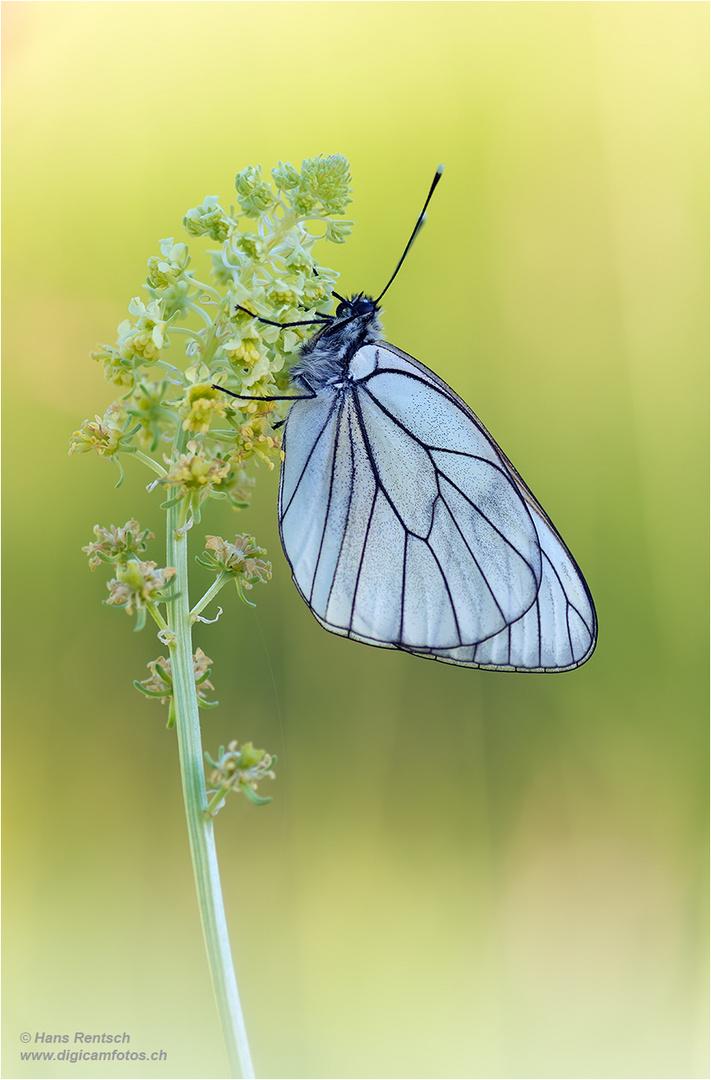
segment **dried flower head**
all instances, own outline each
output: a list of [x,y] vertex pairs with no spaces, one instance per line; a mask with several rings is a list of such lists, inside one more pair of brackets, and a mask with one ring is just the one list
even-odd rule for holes
[[234,581],[241,599],[251,606],[244,596],[243,589],[251,589],[256,583],[265,583],[271,578],[272,570],[271,563],[260,558],[266,553],[265,549],[258,547],[253,537],[247,534],[235,535],[235,543],[230,543],[218,536],[206,536],[205,552],[196,558],[200,564],[216,573],[222,573],[231,577]]
[[130,615],[137,611],[137,629],[141,629],[145,623],[146,609],[168,599],[165,590],[166,586],[177,572],[173,567],[158,568],[156,562],[148,561],[130,560],[117,566],[117,574],[107,585],[110,594],[106,604],[122,608]]
[[[134,686],[145,696],[159,699],[161,703],[171,705],[167,727],[172,727],[174,723],[172,660],[161,656],[147,664],[151,676],[143,681],[134,680]],[[215,689],[209,679],[213,661],[198,647],[193,658],[193,664],[197,699],[200,706],[207,708],[215,707],[219,702],[207,700],[207,692]]]
[[245,743],[240,750],[238,741],[231,741],[227,748],[220,747],[217,761],[213,760],[207,752],[205,757],[212,770],[209,779],[212,789],[208,791],[210,802],[207,812],[210,816],[214,816],[224,803],[224,799],[229,791],[241,791],[252,802],[260,806],[272,800],[257,795],[257,784],[265,778],[276,779],[272,767],[276,762],[276,757],[263,750],[254,748],[251,742]]
[[143,530],[133,517],[122,528],[111,525],[107,528],[96,525],[93,530],[97,540],[82,548],[89,557],[89,565],[92,571],[104,562],[115,563],[123,563],[144,553],[147,548],[147,541],[155,538],[154,534],[147,529]]

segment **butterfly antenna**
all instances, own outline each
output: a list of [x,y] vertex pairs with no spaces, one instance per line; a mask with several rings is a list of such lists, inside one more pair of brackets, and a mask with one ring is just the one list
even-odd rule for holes
[[234,309],[242,311],[261,323],[282,328],[287,328],[296,326],[311,325],[319,323],[327,324],[331,321],[333,317],[329,315],[324,315],[314,319],[303,320],[288,322],[278,322],[259,315],[251,311],[242,305],[236,304]]
[[440,164],[437,169],[428,194],[421,212],[403,253],[391,277],[382,291],[375,301],[376,305],[381,300],[393,282],[420,231],[426,220],[426,211],[435,189],[441,178],[444,169],[444,165]]

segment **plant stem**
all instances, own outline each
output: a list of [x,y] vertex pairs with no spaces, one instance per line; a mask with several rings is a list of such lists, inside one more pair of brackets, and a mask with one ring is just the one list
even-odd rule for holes
[[140,450],[136,450],[136,457],[146,465],[161,478],[166,475],[166,469]]
[[229,579],[229,575],[223,570],[200,600],[197,603],[190,613],[192,621],[198,616],[219,592]]
[[219,343],[218,331],[222,316],[226,310],[229,310],[229,297],[224,297],[219,305],[213,320],[212,326],[207,335],[203,349],[201,359],[203,364],[209,366],[213,359]]
[[216,791],[209,803],[207,809],[208,814],[212,815],[213,810],[224,800],[227,793],[223,788]]
[[168,625],[154,603],[147,606],[147,610],[161,630],[168,630]]
[[212,982],[232,1076],[252,1080],[254,1073],[231,955],[214,840],[213,823],[203,815],[207,802],[194,670],[188,587],[188,530],[180,529],[180,507],[176,505],[168,510],[167,539],[167,565],[176,568],[177,598],[168,605],[169,625],[174,637],[170,647],[176,724],[184,800],[199,908]]

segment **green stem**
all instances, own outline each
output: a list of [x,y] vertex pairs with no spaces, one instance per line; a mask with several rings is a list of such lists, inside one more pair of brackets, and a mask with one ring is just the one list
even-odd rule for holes
[[203,363],[209,367],[215,355],[219,343],[218,334],[218,329],[223,315],[229,308],[229,297],[224,297],[219,305],[213,321],[212,326],[207,335],[201,357]]
[[206,814],[210,816],[220,803],[225,799],[227,793],[224,789],[220,789],[215,792],[206,809]]
[[191,620],[195,621],[196,618],[212,600],[229,580],[230,576],[227,572],[222,571],[202,597],[196,604],[190,612]]
[[197,303],[188,300],[186,308],[196,313],[205,322],[208,327],[211,327],[213,321],[209,313]]
[[[190,328],[171,324],[168,329],[170,333],[182,333],[193,338],[195,340],[202,344],[203,339],[198,332]],[[193,310],[199,311],[201,315],[205,315],[208,313],[203,312],[198,308],[191,304],[187,305]],[[212,327],[212,321],[207,315],[207,322],[208,326]]]
[[161,630],[167,630],[169,629],[168,625],[159,611],[153,603],[146,606],[148,611]]
[[135,453],[137,459],[141,461],[161,478],[166,476],[166,469],[149,456],[140,450],[136,450]]
[[180,522],[180,506],[173,506],[168,511],[167,546],[167,565],[175,567],[178,596],[169,606],[169,625],[174,637],[171,648],[173,692],[183,791],[198,902],[212,982],[232,1076],[241,1076],[249,1080],[254,1077],[253,1068],[232,960],[219,876],[212,821],[204,817],[207,801],[194,672],[188,592],[188,530],[178,530]]
[[199,280],[191,272],[185,275],[197,289],[199,291],[212,296],[219,303],[223,300],[223,296],[213,287]]

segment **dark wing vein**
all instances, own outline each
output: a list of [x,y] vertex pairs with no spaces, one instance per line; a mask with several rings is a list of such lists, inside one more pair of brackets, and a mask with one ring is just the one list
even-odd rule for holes
[[400,622],[398,644],[402,646],[404,622],[404,612],[407,566],[407,553],[409,534],[405,529],[405,540],[403,548],[403,562],[401,588],[400,601]]
[[[414,433],[377,398],[368,388],[363,388],[366,394],[383,413],[411,439],[427,451],[449,453],[482,461],[500,473],[510,485],[521,501],[527,506],[526,502],[509,472],[508,468],[472,452],[434,445],[424,442]],[[474,423],[475,417],[470,411],[466,411],[455,400],[448,399],[465,414],[466,419],[476,427],[498,456],[501,452],[500,449],[484,428]],[[421,383],[437,393],[442,392],[436,387],[432,387],[423,380],[416,379]],[[361,381],[359,385],[371,378],[375,372]],[[400,374],[407,374],[393,371],[388,369],[387,373]]]
[[563,594],[565,598],[567,606],[576,612],[591,638],[593,637],[593,629],[588,623],[582,613],[570,599],[562,580],[550,558],[546,552],[542,549],[542,553],[545,557],[550,565],[552,571],[559,583]]
[[[457,407],[468,412],[469,408],[447,384],[432,372],[433,380],[422,377],[415,373],[399,368],[377,367],[359,380],[361,385],[378,375],[387,374],[402,376],[443,394]],[[408,361],[412,362],[415,358],[407,357]]]
[[337,557],[326,603],[324,609],[324,615],[327,613],[340,563],[343,552],[352,502],[353,497],[355,476],[354,462],[355,458],[352,433],[350,414],[348,417],[348,434],[351,460],[350,481],[348,500],[345,514],[344,525]]
[[500,613],[505,625],[507,625],[508,621],[494,592],[492,587],[477,558],[445,499],[440,495],[449,515],[449,516],[461,538],[489,591],[496,606]]
[[334,478],[336,469],[340,431],[340,425],[343,409],[343,403],[340,399],[338,407],[338,414],[336,418],[336,435],[334,446],[329,482],[328,496],[321,537],[319,544],[318,554],[316,559],[310,594],[309,601],[310,607],[312,601],[327,528],[330,508],[333,494]]
[[[538,587],[538,582],[534,571],[524,554],[501,531],[494,523],[458,486],[437,464],[432,455],[436,451],[447,452],[456,452],[443,448],[435,447],[423,442],[415,435],[396,417],[366,388],[365,392],[378,408],[410,438],[418,444],[428,455],[437,476],[439,485],[439,478],[444,478],[494,530],[500,537],[521,559],[530,569]],[[473,460],[479,461],[499,472],[525,508],[530,518],[530,511],[517,486],[504,468],[479,455],[459,452]],[[359,418],[363,427],[362,414],[359,407]],[[429,385],[423,380],[416,379],[424,385]],[[531,521],[537,536],[535,524]],[[398,513],[393,506],[394,513]]]
[[[442,567],[439,559],[428,538],[424,540],[434,559],[443,581],[451,609],[459,641],[459,646],[464,645],[456,609],[447,578]],[[440,493],[436,497],[444,501]],[[433,505],[433,521],[434,519],[434,503]]]
[[[314,452],[330,421],[336,405],[336,400],[332,405],[320,431],[316,437],[301,470],[298,480],[290,497],[287,506],[282,508],[282,519],[284,518],[291,505],[304,476]],[[288,428],[287,426],[286,443],[288,449]]]
[[376,491],[381,492],[390,506],[395,516],[406,533],[410,532],[389,494],[381,482],[378,469],[374,457],[363,417],[361,405],[358,396],[358,391],[356,387],[353,393],[353,398],[360,430],[373,473],[376,486]]
[[537,598],[536,603],[537,633],[538,633],[538,666],[543,667],[542,654],[542,642],[541,619],[540,603]]
[[353,628],[353,620],[357,595],[363,564],[365,552],[368,542],[376,502],[378,495],[378,487],[376,478],[376,487],[366,529],[363,543],[359,558],[358,567],[351,606],[351,610],[348,629],[350,634]]

